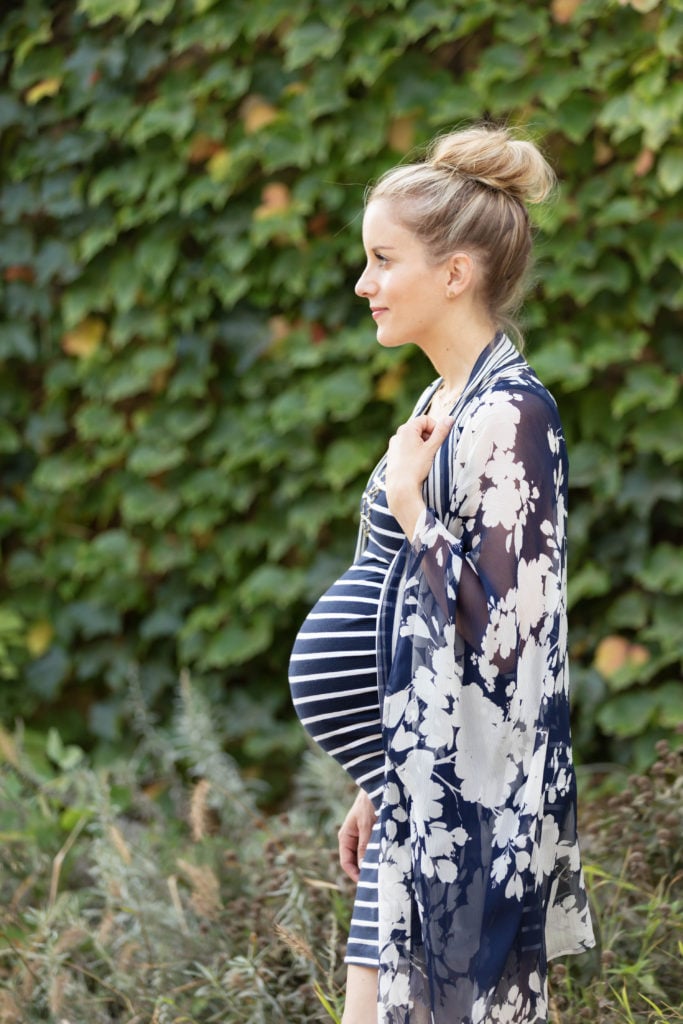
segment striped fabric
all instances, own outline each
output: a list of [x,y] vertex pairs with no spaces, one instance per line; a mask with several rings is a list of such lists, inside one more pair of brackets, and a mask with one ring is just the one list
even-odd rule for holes
[[[371,477],[363,497],[361,516],[366,515],[368,527],[367,545],[354,564],[323,595],[306,618],[294,644],[289,669],[290,688],[296,713],[312,738],[328,753],[333,756],[370,796],[376,809],[380,807],[383,787],[384,765],[377,681],[376,632],[379,597],[389,566],[404,540],[404,534],[387,509],[383,478],[385,464],[383,459]],[[347,949],[346,962],[378,967],[377,893],[378,825],[376,825],[362,867],[356,895]]]

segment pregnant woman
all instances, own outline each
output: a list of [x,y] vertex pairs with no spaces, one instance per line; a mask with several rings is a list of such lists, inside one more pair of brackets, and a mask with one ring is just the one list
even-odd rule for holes
[[341,867],[358,883],[346,957],[348,968],[344,1024],[543,1024],[548,1021],[547,960],[594,945],[576,836],[576,791],[569,726],[566,602],[566,452],[556,404],[507,335],[519,303],[532,248],[526,203],[543,200],[554,185],[553,173],[535,145],[498,128],[474,127],[438,138],[423,161],[387,172],[368,193],[362,228],[367,262],[355,291],[368,302],[380,345],[417,344],[439,375],[419,399],[410,419],[396,430],[362,497],[358,545],[354,562],[314,606],[298,634],[291,657],[290,682],[296,712],[310,735],[349,772],[360,790],[339,834]]

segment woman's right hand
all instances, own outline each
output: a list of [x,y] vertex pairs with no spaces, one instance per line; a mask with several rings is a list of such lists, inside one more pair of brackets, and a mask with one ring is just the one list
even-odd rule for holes
[[437,420],[426,414],[411,418],[399,427],[389,441],[386,468],[386,496],[389,509],[404,531],[408,540],[412,540],[417,522],[425,507],[422,491],[422,485],[429,472],[437,452],[445,440],[454,422],[453,417],[447,416]]
[[340,863],[343,870],[354,882],[358,881],[360,873],[360,866],[366,851],[372,829],[376,819],[376,815],[372,802],[365,792],[361,788],[338,833],[339,853]]

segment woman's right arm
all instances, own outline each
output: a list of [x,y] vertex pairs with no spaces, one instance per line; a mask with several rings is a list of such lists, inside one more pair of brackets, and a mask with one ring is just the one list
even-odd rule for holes
[[358,881],[360,873],[360,866],[366,851],[372,829],[376,819],[376,815],[372,802],[364,790],[360,789],[354,802],[338,832],[339,853],[340,863],[343,870],[354,882]]

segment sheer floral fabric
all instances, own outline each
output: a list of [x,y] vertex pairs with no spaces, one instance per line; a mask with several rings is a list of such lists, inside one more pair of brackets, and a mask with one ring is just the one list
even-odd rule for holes
[[[379,1022],[386,1024],[542,1024],[548,1020],[546,978],[548,958],[589,948],[594,942],[580,864],[575,822],[576,790],[570,739],[565,595],[567,459],[556,404],[510,341],[501,334],[482,354],[454,411],[455,423],[424,486],[428,508],[411,542],[406,541],[389,571],[380,603],[378,626],[379,685],[385,764],[384,797],[380,812],[379,915]],[[419,401],[416,412],[426,409],[435,385]]]

